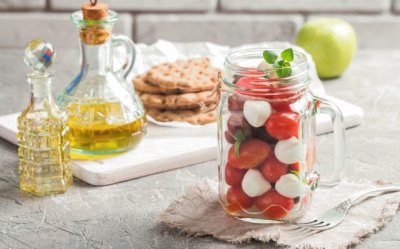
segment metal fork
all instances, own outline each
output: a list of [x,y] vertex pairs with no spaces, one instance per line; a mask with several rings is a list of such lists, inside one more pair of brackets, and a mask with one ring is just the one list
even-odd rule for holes
[[364,191],[357,193],[339,204],[335,207],[327,211],[320,216],[315,218],[308,222],[290,222],[293,224],[298,226],[298,229],[304,229],[309,231],[318,232],[324,231],[333,228],[339,224],[343,221],[351,206],[361,201],[367,199],[364,197],[373,197],[377,195],[369,196],[370,194],[375,193],[379,193],[379,195],[385,193],[400,191],[400,186],[385,186]]

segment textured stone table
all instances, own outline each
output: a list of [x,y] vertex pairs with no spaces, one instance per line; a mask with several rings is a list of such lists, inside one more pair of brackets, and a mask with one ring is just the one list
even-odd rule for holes
[[[17,147],[0,138],[0,248],[137,248],[141,249],[154,248],[211,248],[215,249],[236,248],[273,248],[273,245],[266,245],[256,242],[240,245],[231,245],[209,237],[195,238],[184,235],[157,223],[158,214],[167,207],[170,201],[182,194],[187,186],[205,177],[212,178],[216,176],[216,165],[214,161],[104,187],[93,187],[76,179],[73,187],[64,195],[39,198],[20,192],[18,186]],[[324,82],[328,93],[359,105],[366,111],[363,125],[347,131],[348,150],[346,175],[351,178],[376,180],[383,179],[400,184],[400,125],[400,51],[374,51],[368,50],[359,52],[348,71],[341,78]],[[27,104],[29,89],[25,82],[25,74],[28,70],[22,62],[22,51],[10,51],[0,50],[0,115],[19,111]],[[365,239],[364,243],[356,247],[364,249],[400,249],[400,213],[393,221],[380,231]],[[59,51],[56,69],[57,77],[54,89],[59,89],[69,81],[78,69],[76,51]],[[332,135],[325,135],[318,138],[321,143],[319,162],[329,161],[331,142]]]

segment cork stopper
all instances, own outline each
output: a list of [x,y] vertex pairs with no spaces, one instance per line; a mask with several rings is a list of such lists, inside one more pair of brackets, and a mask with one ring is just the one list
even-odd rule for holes
[[91,0],[90,3],[83,3],[81,7],[84,21],[85,20],[107,20],[108,16],[108,5],[104,3],[98,3],[95,0],[93,4]]
[[[80,31],[80,36],[85,44],[94,45],[102,44],[107,41],[111,34],[110,28],[105,25],[101,24],[89,24],[82,27]],[[83,19],[89,21],[104,20],[108,20],[108,5],[103,3],[97,3],[97,0],[93,1],[92,0],[88,3],[82,4],[82,13]]]

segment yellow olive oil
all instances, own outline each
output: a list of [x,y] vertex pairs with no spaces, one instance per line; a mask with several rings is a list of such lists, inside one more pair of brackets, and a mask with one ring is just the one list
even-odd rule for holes
[[64,193],[73,183],[72,174],[69,163],[70,159],[69,154],[68,128],[62,116],[58,117],[53,117],[42,111],[29,112],[22,113],[18,120],[18,137],[19,147],[18,151],[19,161],[19,177],[21,190],[39,196]]
[[87,100],[83,103],[71,102],[66,109],[70,116],[68,123],[70,129],[71,157],[77,159],[93,159],[111,156],[120,153],[124,152],[131,148],[139,142],[145,132],[146,120],[145,115],[138,118],[130,117],[128,113],[120,102],[106,102],[94,99],[89,101]]

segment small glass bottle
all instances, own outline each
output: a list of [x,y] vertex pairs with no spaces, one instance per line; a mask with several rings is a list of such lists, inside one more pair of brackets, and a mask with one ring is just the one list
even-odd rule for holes
[[31,89],[31,93],[30,102],[27,108],[22,112],[17,121],[18,131],[18,144],[20,189],[38,196],[63,193],[72,185],[72,174],[70,166],[67,118],[66,113],[58,108],[51,95],[50,85],[54,76],[46,71],[51,65],[55,57],[55,53],[51,44],[40,40],[34,40],[26,47],[24,60],[27,65],[35,70],[34,72],[27,75],[27,81],[30,85]]

